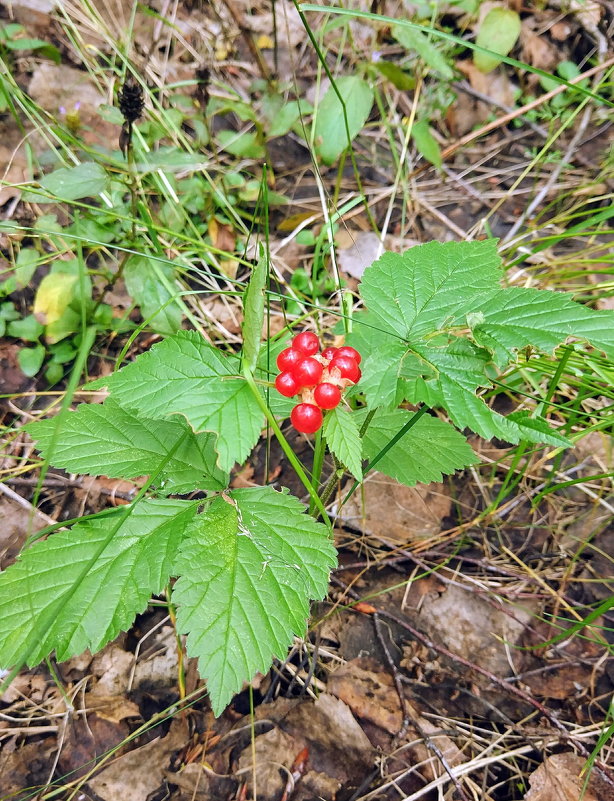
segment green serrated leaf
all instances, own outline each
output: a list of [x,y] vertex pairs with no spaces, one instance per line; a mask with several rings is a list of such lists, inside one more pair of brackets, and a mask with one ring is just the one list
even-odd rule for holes
[[151,419],[176,414],[184,415],[196,432],[209,431],[217,434],[216,449],[219,455],[218,465],[222,471],[228,472],[236,462],[243,462],[258,440],[264,421],[264,417],[247,383],[240,375],[239,359],[235,355],[228,356],[209,344],[196,331],[183,331],[158,344],[119,371],[89,384],[90,388],[108,387],[113,398],[120,406],[138,411]]
[[482,314],[484,319],[472,329],[475,341],[492,351],[496,364],[503,365],[514,359],[516,351],[528,345],[550,352],[569,337],[587,340],[610,356],[614,356],[614,313],[610,311],[596,311],[573,301],[570,295],[561,292],[513,287],[494,291],[487,297],[477,302],[473,310]]
[[400,26],[394,26],[391,31],[392,35],[402,46],[411,51],[415,51],[429,67],[438,72],[440,76],[448,80],[452,79],[454,74],[443,53],[438,50],[434,43],[430,40],[426,34],[421,31]]
[[262,253],[250,277],[248,285],[245,290],[243,304],[244,318],[242,327],[243,345],[243,358],[247,367],[253,372],[257,364],[261,341],[265,306],[265,292],[268,273],[268,258]]
[[130,626],[135,616],[146,608],[150,595],[159,593],[168,581],[174,559],[186,527],[196,512],[198,502],[165,499],[143,501],[136,506],[113,515],[81,522],[68,531],[60,531],[24,551],[18,561],[0,574],[0,666],[7,668],[19,663],[27,653],[27,665],[35,665],[54,650],[60,661],[88,649],[95,651]]
[[362,480],[362,448],[359,430],[354,415],[339,406],[326,413],[323,426],[323,433],[330,450],[337,458],[352,474],[358,481]]
[[365,394],[369,408],[381,407],[390,410],[399,404],[398,392],[399,382],[399,373],[404,356],[407,352],[407,345],[398,339],[391,343],[375,348],[366,358],[362,364],[363,375],[360,381],[360,391]]
[[493,410],[475,392],[480,387],[488,386],[490,382],[484,371],[485,365],[484,353],[473,347],[470,342],[459,340],[452,348],[430,348],[423,345],[414,347],[415,352],[436,372],[434,378],[407,385],[407,400],[414,403],[423,402],[434,408],[445,408],[458,429],[469,428],[487,439],[498,437],[514,444],[523,439],[537,443],[545,442],[558,445],[566,445],[570,443],[545,424],[541,425],[530,418],[531,422],[527,422],[525,416],[503,416]]
[[156,484],[169,492],[180,494],[196,490],[219,490],[226,487],[228,476],[217,468],[213,434],[194,434],[185,420],[148,419],[120,407],[111,397],[102,404],[82,404],[74,411],[65,416],[61,430],[56,434],[57,420],[49,419],[28,424],[27,430],[36,441],[43,456],[55,439],[51,460],[55,466],[77,474],[104,475],[116,478],[134,478],[155,473],[166,462]]
[[510,413],[505,419],[517,425],[521,433],[521,438],[532,442],[549,444],[558,447],[571,447],[573,444],[568,438],[549,426],[544,418],[532,417],[525,411]]
[[402,254],[388,252],[366,269],[360,287],[361,295],[369,310],[369,322],[389,333],[410,340],[417,339],[438,329],[475,304],[483,294],[492,294],[493,286],[497,286],[502,276],[501,262],[497,252],[495,239],[480,242],[444,243],[433,242],[414,247]]
[[344,102],[346,110],[350,141],[348,143],[348,131],[345,125],[343,107],[334,87],[330,86],[324,96],[318,108],[315,122],[316,152],[326,165],[332,165],[365,125],[373,104],[373,92],[370,86],[362,79],[356,76],[345,76],[335,80],[336,88]]
[[[424,416],[377,462],[377,470],[408,486],[413,486],[417,483],[440,482],[442,477],[479,461],[463,436],[449,424],[434,417]],[[377,411],[363,436],[363,457],[373,460],[413,416],[414,412],[398,409],[391,412]],[[355,414],[358,426],[362,425],[368,411],[362,410]]]
[[[180,328],[183,315],[181,308],[173,300],[174,296],[168,288],[173,286],[174,276],[174,271],[171,266],[160,263],[154,266],[153,261],[145,256],[131,255],[126,262],[124,276],[126,287],[136,304],[140,306],[142,318],[148,320],[151,327],[154,331],[164,334],[175,334]],[[168,281],[162,282],[156,274],[158,270]]]
[[480,25],[475,43],[480,47],[488,49],[492,53],[474,52],[474,63],[479,70],[486,73],[494,69],[503,60],[497,56],[507,56],[514,46],[520,34],[521,28],[521,21],[517,12],[507,8],[497,6],[489,10]]
[[303,505],[295,498],[267,487],[233,491],[229,500],[216,499],[205,513],[195,519],[182,546],[174,571],[180,576],[173,589],[173,600],[177,607],[177,629],[188,635],[187,648],[190,655],[199,659],[199,672],[207,681],[214,714],[219,715],[235,693],[257,672],[267,672],[274,657],[284,658],[294,635],[304,635],[309,614],[309,600],[322,598],[327,592],[329,572],[336,563],[335,551],[325,527],[306,514]]

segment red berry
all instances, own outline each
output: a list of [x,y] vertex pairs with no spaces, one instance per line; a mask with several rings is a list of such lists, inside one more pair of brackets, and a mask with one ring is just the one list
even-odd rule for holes
[[283,371],[275,378],[275,387],[280,394],[286,397],[291,397],[298,393],[300,389],[300,386],[294,375],[288,371]]
[[341,346],[337,351],[336,356],[342,356],[352,358],[355,360],[358,365],[361,363],[362,358],[360,353],[355,349],[349,346]]
[[324,382],[315,387],[314,394],[314,398],[318,406],[323,409],[333,409],[338,405],[341,399],[341,393],[338,387],[330,383]]
[[334,347],[327,347],[322,351],[321,356],[326,360],[330,361],[334,356],[337,352],[338,349]]
[[335,355],[329,366],[329,371],[336,369],[338,370],[342,378],[346,378],[355,383],[360,379],[361,372],[355,360],[347,356],[339,356]]
[[292,409],[290,420],[296,430],[302,433],[314,433],[321,427],[323,418],[321,410],[317,406],[307,403],[300,403]]
[[276,360],[277,367],[281,370],[291,370],[305,357],[302,353],[292,348],[286,348],[285,350],[281,351]]
[[292,348],[298,351],[305,356],[311,356],[318,352],[320,343],[316,334],[315,333],[306,331],[299,334],[292,339]]
[[293,374],[299,383],[301,387],[311,387],[316,385],[319,381],[322,375],[323,367],[321,363],[312,357],[308,357],[302,359],[293,369]]

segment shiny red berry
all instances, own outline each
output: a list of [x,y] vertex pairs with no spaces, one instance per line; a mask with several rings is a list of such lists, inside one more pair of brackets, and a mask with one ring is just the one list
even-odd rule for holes
[[292,348],[298,351],[305,356],[311,356],[318,352],[320,343],[316,333],[306,331],[299,334],[292,339]]
[[334,347],[327,347],[322,351],[321,356],[326,360],[330,361],[334,356],[337,352],[338,349]]
[[355,383],[360,379],[361,372],[355,360],[347,356],[338,356],[336,355],[329,365],[329,371],[336,369],[338,370],[342,378],[346,378]]
[[322,363],[311,357],[306,357],[301,360],[292,370],[294,376],[301,387],[311,387],[317,384],[322,376],[323,368]]
[[318,431],[322,424],[323,417],[321,411],[317,406],[307,403],[301,403],[294,407],[291,413],[290,419],[293,426],[298,432],[310,434]]
[[280,394],[286,397],[291,397],[297,394],[300,389],[300,385],[294,375],[288,371],[283,371],[275,378],[275,387]]
[[362,358],[360,353],[355,349],[349,346],[343,346],[337,349],[336,356],[342,356],[352,358],[355,360],[358,365],[361,363]]
[[277,367],[282,371],[292,370],[304,357],[302,353],[292,348],[286,348],[285,350],[281,351],[276,360]]
[[314,394],[314,399],[319,407],[323,409],[333,409],[338,405],[341,399],[341,393],[338,387],[330,383],[324,382],[315,387]]

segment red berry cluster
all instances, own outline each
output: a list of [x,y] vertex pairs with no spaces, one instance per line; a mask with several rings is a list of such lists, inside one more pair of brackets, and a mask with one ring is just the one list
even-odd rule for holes
[[359,364],[362,356],[353,348],[348,346],[338,348],[328,347],[318,354],[320,344],[317,336],[311,332],[303,332],[294,337],[290,347],[281,352],[277,358],[277,366],[281,371],[275,381],[276,388],[284,397],[292,397],[300,393],[302,402],[296,405],[291,412],[291,423],[297,431],[304,433],[315,433],[321,426],[323,421],[322,410],[334,409],[340,403],[342,390],[358,381],[361,375]]

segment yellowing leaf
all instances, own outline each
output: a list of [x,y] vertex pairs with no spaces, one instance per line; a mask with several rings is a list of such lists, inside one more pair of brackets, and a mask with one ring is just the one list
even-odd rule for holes
[[67,307],[73,299],[75,285],[78,280],[78,275],[64,273],[52,273],[43,278],[37,291],[33,310],[35,315],[40,322],[47,325],[58,321],[63,315]]
[[274,49],[274,43],[271,37],[265,34],[261,34],[257,39],[256,44],[259,50],[266,49]]

